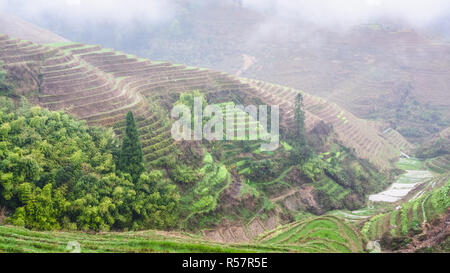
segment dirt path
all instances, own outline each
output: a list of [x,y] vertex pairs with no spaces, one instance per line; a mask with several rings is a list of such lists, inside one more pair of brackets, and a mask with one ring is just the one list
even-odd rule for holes
[[293,195],[297,193],[299,193],[302,191],[299,189],[292,189],[290,190],[286,193],[280,196],[270,199],[272,203],[275,203],[282,200],[286,199],[288,197]]

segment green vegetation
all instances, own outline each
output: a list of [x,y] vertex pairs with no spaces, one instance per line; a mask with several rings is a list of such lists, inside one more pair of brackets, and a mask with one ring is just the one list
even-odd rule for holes
[[422,138],[436,133],[450,125],[450,120],[446,119],[444,115],[438,110],[428,105],[420,104],[416,98],[413,95],[409,87],[405,87],[404,91],[400,92],[401,96],[398,103],[394,105],[389,105],[389,108],[382,108],[382,110],[375,113],[370,114],[368,118],[382,119],[391,123],[393,127],[392,128],[397,130],[402,135],[407,138],[416,141]]
[[0,253],[4,252],[23,253],[60,253],[71,252],[72,248],[67,248],[68,242],[76,242],[80,244],[81,253],[149,253],[153,252],[174,253],[239,253],[272,252],[287,252],[292,250],[280,247],[270,247],[260,246],[256,244],[222,244],[205,241],[200,237],[189,235],[154,231],[134,232],[106,233],[91,235],[87,233],[77,232],[43,232],[31,231],[23,228],[7,226],[0,226]]
[[443,173],[450,172],[450,154],[448,154],[444,156],[441,156],[427,160],[426,163],[426,167],[432,171],[438,173]]
[[430,247],[425,247],[421,249],[416,250],[416,253],[450,253],[450,237],[447,237],[444,241],[437,245]]
[[4,64],[0,60],[0,95],[5,96],[5,95],[7,96],[11,95],[11,85],[7,82],[6,77],[6,72],[3,68]]
[[40,232],[12,226],[0,226],[0,252],[55,252],[60,253],[73,251],[67,247],[69,242],[78,242],[82,253],[106,253],[110,252],[117,253],[123,252],[140,253],[156,252],[173,253],[184,253],[188,252],[201,253],[243,253],[274,252],[311,252],[315,253],[326,252],[364,252],[363,243],[360,234],[337,217],[325,216],[323,217],[316,217],[281,226],[277,229],[261,236],[255,241],[244,244],[233,244],[209,242],[198,236],[182,233],[172,233],[149,230],[148,231],[111,233],[105,232],[94,235],[80,232]]
[[[195,99],[198,98],[201,100],[202,105],[202,109],[196,109],[198,110],[202,110],[202,114],[207,106],[207,102],[205,98],[205,95],[201,93],[200,92],[199,90],[195,90],[191,92],[187,92],[180,94],[179,100],[177,101],[175,105],[183,105],[187,106],[190,110],[191,116],[191,128],[194,128],[195,121],[194,119],[196,115],[200,117],[200,113],[195,113],[194,110],[196,110],[194,106],[195,106]],[[203,123],[206,121],[204,118]]]
[[[249,191],[253,193],[251,196],[258,198],[258,202],[266,204],[271,203],[270,198],[292,190],[299,183],[308,183],[314,186],[318,203],[325,211],[344,208],[353,209],[360,208],[365,202],[366,194],[381,190],[388,184],[384,176],[373,171],[370,165],[359,160],[346,149],[338,145],[332,145],[330,151],[316,155],[314,150],[319,148],[308,139],[305,132],[304,115],[302,108],[302,96],[300,93],[297,97],[296,118],[297,129],[287,134],[281,143],[283,147],[273,152],[261,152],[259,148],[261,142],[249,141],[217,142],[211,145],[211,152],[217,160],[235,169],[238,174],[244,176],[245,183],[243,188],[244,192]],[[246,119],[237,120],[236,124],[243,121],[247,123],[252,119]],[[294,218],[298,211],[287,212]],[[219,104],[224,108],[228,104],[233,104],[233,102]],[[275,207],[266,205],[263,215],[268,212],[266,208]]]
[[[244,223],[256,216],[266,217],[275,207],[271,200],[280,195],[291,192],[293,188],[305,183],[317,187],[311,196],[325,195],[328,199],[318,205],[325,209],[358,206],[377,181],[372,179],[371,166],[366,165],[358,169],[346,152],[338,150],[330,156],[320,157],[314,153],[329,148],[307,139],[304,108],[303,94],[288,88],[282,89],[286,96],[295,91],[296,98],[294,136],[288,134],[291,128],[282,128],[282,148],[272,152],[260,151],[261,141],[236,140],[230,141],[204,141],[196,143],[176,142],[170,136],[171,119],[168,113],[173,106],[180,103],[187,105],[192,111],[195,97],[202,97],[202,108],[206,107],[208,99],[222,106],[224,117],[232,117],[224,109],[226,105],[259,105],[261,101],[247,92],[241,92],[240,81],[224,74],[184,67],[163,62],[144,62],[134,56],[94,46],[71,43],[51,44],[53,53],[46,56],[40,65],[42,90],[37,95],[39,100],[52,109],[57,109],[71,105],[70,112],[85,119],[91,124],[112,127],[118,138],[111,136],[115,144],[101,151],[111,154],[114,169],[109,173],[93,175],[92,188],[107,189],[100,194],[87,190],[82,193],[96,200],[106,198],[113,199],[108,186],[98,186],[97,182],[111,174],[134,185],[123,182],[124,195],[131,200],[135,191],[138,196],[141,178],[153,177],[158,185],[144,186],[151,193],[159,191],[174,197],[182,196],[172,215],[181,219],[177,224],[196,230],[217,225],[222,219],[237,220]],[[106,212],[103,220],[92,229],[138,229],[145,221],[137,217],[146,205],[142,202],[132,208],[116,208],[125,224],[116,221],[112,223]],[[47,183],[38,186],[33,198],[47,200],[49,191],[53,201],[41,201],[54,207],[63,206],[58,194],[64,182],[44,189]],[[249,131],[248,125],[261,125],[249,115],[239,115],[234,123],[236,132]],[[231,193],[243,197],[232,209],[224,211],[225,205],[219,201],[225,199]],[[74,193],[71,187],[63,195],[71,205],[79,193]],[[341,175],[355,166],[359,176]],[[303,212],[303,208],[291,212],[283,211],[293,217]],[[104,77],[109,82],[105,87],[97,79]],[[158,205],[170,210],[171,206],[159,201]],[[131,110],[136,116],[129,113],[125,121],[123,116]],[[122,147],[117,146],[117,139],[122,139]],[[76,224],[77,219],[71,218],[67,222]],[[172,228],[171,219],[166,219],[167,225]],[[168,193],[164,191],[165,186],[171,188]],[[251,208],[247,208],[249,203],[256,204]],[[147,78],[148,82],[136,79]],[[89,223],[82,228],[89,229]],[[324,134],[320,139],[328,139]]]
[[291,134],[292,144],[293,150],[292,148],[290,157],[292,161],[298,164],[303,164],[308,161],[311,157],[313,152],[311,147],[307,144],[305,124],[305,114],[303,108],[304,107],[303,102],[303,97],[301,93],[298,93],[296,96],[294,110],[294,120],[293,133]]
[[280,246],[293,248],[300,252],[363,252],[364,250],[362,237],[358,232],[340,218],[332,216],[324,216],[320,217],[316,217],[296,222],[280,227],[261,236],[258,240],[263,246]]
[[407,159],[408,158],[400,158],[398,162],[397,163],[397,168],[404,170],[418,170],[422,169],[422,162],[419,160],[411,158]]
[[231,181],[230,175],[227,169],[224,165],[214,163],[210,154],[205,151],[205,155],[202,168],[198,170],[199,173],[196,180],[196,184],[183,193],[182,203],[186,210],[187,215],[183,222],[186,223],[196,223],[192,226],[198,226],[199,222],[207,222],[207,219],[200,219],[206,214],[215,210],[217,206],[219,197],[223,191],[230,185]]
[[[258,82],[261,89],[251,89],[255,82],[244,85],[229,75],[161,62],[148,62],[133,56],[82,44],[52,44],[54,53],[39,58],[37,77],[39,91],[27,90],[28,84],[17,86],[21,93],[51,109],[67,108],[75,116],[83,117],[89,124],[113,128],[108,130],[89,126],[62,112],[54,112],[31,106],[25,101],[0,99],[0,220],[13,225],[0,228],[0,251],[64,251],[68,239],[79,241],[86,252],[177,252],[192,251],[211,252],[258,251],[291,252],[364,252],[363,239],[375,239],[386,233],[399,237],[418,232],[423,222],[438,217],[448,205],[448,191],[438,195],[424,194],[396,211],[377,207],[354,212],[332,212],[361,225],[368,220],[360,234],[340,218],[332,216],[317,217],[312,215],[338,209],[359,210],[366,202],[368,194],[387,188],[391,159],[397,158],[399,148],[384,142],[375,129],[339,107],[324,100],[289,88]],[[281,149],[267,152],[260,149],[262,141],[234,138],[230,141],[174,141],[170,135],[171,121],[169,111],[173,106],[181,103],[193,110],[195,97],[201,97],[203,110],[211,100],[220,105],[224,117],[234,119],[234,133],[250,131],[249,125],[257,125],[260,136],[265,133],[257,120],[239,109],[236,120],[233,113],[226,113],[226,105],[257,105],[263,102],[281,105],[289,117],[281,123]],[[220,245],[204,241],[198,236],[155,231],[133,232],[145,229],[182,229],[200,233],[202,229],[222,228],[230,223],[242,225],[246,236],[255,235],[251,225],[256,223],[267,229],[274,221],[295,221],[262,236],[258,241],[245,245]],[[424,147],[418,154],[427,159],[423,165],[445,174],[447,161],[446,144],[438,141],[432,148]],[[13,90],[4,71],[0,69],[0,87],[2,95],[9,95]],[[402,169],[416,169],[422,164],[412,160],[401,160],[397,166]],[[394,134],[390,137],[407,147],[402,137]],[[94,236],[76,231],[102,231]],[[12,62],[28,62],[18,55]],[[305,123],[305,110],[312,114]],[[61,230],[65,232],[37,232]]]
[[3,62],[0,62],[0,83],[2,86],[3,87],[5,80],[6,72],[3,68],[4,64]]
[[445,173],[450,171],[450,129],[448,128],[432,137],[430,141],[426,142],[417,149],[416,154],[417,157],[425,161],[425,166],[430,170],[437,173]]
[[136,182],[144,171],[143,156],[142,148],[141,143],[139,138],[133,113],[130,111],[126,117],[126,129],[118,162],[118,170],[125,173],[129,173],[133,177],[133,181]]
[[283,141],[281,143],[283,147],[286,151],[291,151],[293,149],[292,146],[291,146],[287,143]]
[[69,229],[92,230],[166,228],[176,225],[176,209],[179,198],[175,187],[167,182],[160,171],[143,172],[134,184],[130,174],[116,170],[114,155],[118,145],[111,132],[86,126],[84,122],[77,121],[62,112],[53,112],[36,107],[29,107],[25,101],[21,107],[15,107],[12,101],[2,97],[0,103],[0,204],[14,214],[6,221],[15,225],[41,230]]
[[437,134],[427,142],[420,146],[420,148],[416,152],[416,157],[423,159],[430,159],[440,157],[448,157],[450,154],[450,129],[448,128]]
[[345,149],[337,146],[329,152],[314,156],[305,163],[298,167],[302,174],[310,180],[314,186],[318,202],[324,210],[347,209],[354,210],[362,207],[368,194],[380,191],[387,186],[388,181],[384,175],[375,172],[367,164],[367,162],[361,161],[356,158]]
[[[400,241],[406,239],[409,235],[420,234],[424,223],[431,223],[436,219],[440,217],[446,213],[450,207],[450,180],[444,176],[431,183],[432,185],[443,184],[442,186],[433,189],[417,198],[402,204],[400,208],[387,210],[385,213],[378,214],[374,216],[368,221],[364,225],[362,232],[369,240],[376,240],[384,238],[386,248],[396,248],[401,247]],[[395,247],[391,244],[394,243]]]
[[303,97],[301,93],[298,93],[296,97],[294,109],[294,122],[295,122],[293,127],[294,133],[294,138],[301,144],[305,144],[306,142],[305,118],[305,114],[303,108],[304,107],[303,102]]

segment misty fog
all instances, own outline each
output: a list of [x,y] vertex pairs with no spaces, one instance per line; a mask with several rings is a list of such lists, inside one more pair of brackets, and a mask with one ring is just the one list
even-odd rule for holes
[[216,68],[231,72],[236,71],[241,60],[236,57],[253,50],[262,43],[266,44],[275,41],[301,41],[300,47],[316,48],[325,42],[323,35],[327,32],[338,34],[343,33],[357,25],[372,23],[384,23],[401,28],[413,28],[418,31],[422,30],[450,38],[450,1],[446,0],[266,0],[198,0],[193,1],[171,0],[16,0],[0,0],[0,13],[7,13],[15,15],[70,40],[91,44],[99,44],[103,46],[132,53],[146,58],[168,60],[175,62]]
[[412,26],[421,27],[431,24],[445,17],[450,15],[450,2],[445,0],[337,0],[299,0],[295,1],[285,0],[243,0],[243,5],[272,15],[276,17],[292,20],[308,21],[323,26],[335,28],[337,25],[346,27],[358,24],[368,23],[381,18],[394,19],[404,21]]
[[387,18],[403,20],[413,26],[420,27],[431,24],[450,15],[450,2],[446,0],[299,0],[295,1],[289,0],[228,0],[224,1],[212,0],[181,1],[175,0],[46,0],[0,0],[0,11],[12,13],[25,19],[44,24],[47,16],[55,16],[70,20],[72,25],[82,24],[87,21],[96,22],[109,21],[107,22],[129,23],[137,20],[149,23],[163,22],[170,20],[176,16],[177,7],[186,5],[210,8],[210,5],[242,5],[247,8],[256,10],[272,17],[277,17],[285,19],[308,21],[323,26],[335,27],[337,25],[347,26],[357,24],[366,23],[379,18]]

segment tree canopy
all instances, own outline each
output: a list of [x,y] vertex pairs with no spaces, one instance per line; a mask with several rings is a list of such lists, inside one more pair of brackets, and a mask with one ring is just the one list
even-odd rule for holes
[[[176,186],[168,182],[161,171],[146,172],[141,165],[126,170],[139,170],[132,174],[125,171],[117,171],[113,153],[118,144],[111,130],[90,127],[62,112],[53,112],[37,107],[22,106],[17,108],[11,100],[0,96],[0,205],[14,214],[7,221],[13,224],[39,230],[71,229],[90,230],[116,230],[162,228],[168,228],[176,225],[176,208],[180,197]],[[137,134],[131,117],[128,139],[128,145],[133,141],[133,134]],[[140,175],[134,180],[133,175]],[[138,147],[135,141],[133,147]],[[131,162],[138,164],[138,160]]]

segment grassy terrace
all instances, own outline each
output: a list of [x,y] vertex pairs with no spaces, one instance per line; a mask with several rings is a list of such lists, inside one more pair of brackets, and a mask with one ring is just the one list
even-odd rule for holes
[[390,129],[386,130],[382,135],[385,139],[395,147],[399,148],[401,151],[409,153],[414,147],[414,145],[410,143],[398,132],[394,130]]
[[153,231],[113,233],[104,233],[93,235],[80,232],[38,232],[10,226],[0,226],[0,252],[8,252],[19,253],[23,252],[30,253],[34,252],[43,253],[58,253],[71,252],[67,248],[68,242],[79,242],[82,253],[106,253],[110,252],[117,253],[123,252],[132,253],[149,253],[153,252],[176,253],[192,252],[197,253],[218,253],[225,252],[229,253],[240,252],[286,252],[291,250],[287,248],[267,246],[261,246],[254,244],[222,244],[206,241],[199,237],[193,235]]
[[428,223],[444,214],[450,207],[449,197],[450,191],[450,183],[449,174],[435,177],[435,180],[429,183],[427,188],[428,192],[424,192],[420,195],[399,207],[383,213],[378,214],[365,223],[362,232],[368,239],[373,240],[379,239],[387,232],[394,236],[405,236],[412,231],[420,233],[423,223],[428,222]]
[[[166,112],[158,107],[158,100],[153,100],[148,99],[148,104],[144,104],[145,112],[136,119],[144,153],[144,157],[148,163],[161,157],[170,154],[175,149],[175,145],[174,141],[170,135],[170,121]],[[121,120],[113,126],[119,137],[121,136],[125,125],[123,120]]]
[[[71,79],[77,78],[76,73],[81,75],[87,73],[79,69],[86,67],[85,71],[97,71],[113,75],[114,78],[121,77],[127,77],[131,75],[149,79],[152,79],[151,84],[147,84],[137,85],[132,88],[136,91],[150,95],[152,88],[157,88],[166,86],[170,86],[172,90],[181,90],[181,86],[185,87],[198,85],[205,86],[210,85],[214,87],[215,83],[210,81],[210,77],[218,76],[217,73],[195,69],[187,69],[183,66],[178,65],[176,66],[166,62],[152,62],[140,59],[132,55],[101,48],[97,46],[84,45],[79,43],[61,43],[48,45],[60,50],[62,54],[58,58],[65,56],[72,57],[67,59],[68,65],[58,64],[62,69],[53,68],[51,75],[64,75],[64,78]],[[88,112],[83,115],[89,117],[89,121],[97,124],[96,116],[103,120],[104,115],[98,113],[90,113],[82,108],[81,112]],[[90,104],[92,105],[97,102],[101,103],[105,102],[101,95],[93,94],[89,94],[85,100],[91,99]],[[88,88],[93,91],[97,90],[96,82],[92,82],[88,87],[79,86],[79,90],[73,90],[85,94],[84,89]],[[106,108],[105,115],[114,116],[114,111],[109,110],[116,104],[115,100],[109,100],[113,105]],[[124,105],[120,105],[117,110],[118,114],[122,112]],[[64,105],[64,100],[58,100],[58,105]],[[45,97],[46,102],[53,101],[49,98]],[[79,98],[78,103],[82,102],[84,98]],[[73,61],[74,57],[78,61]],[[174,70],[179,71],[174,74]]]
[[445,155],[439,157],[428,160],[425,164],[427,168],[434,172],[441,173],[443,173],[450,172],[450,155]]
[[[363,235],[369,240],[379,240],[385,233],[389,233],[393,236],[407,236],[411,231],[420,233],[422,226],[425,222],[430,222],[434,219],[442,215],[450,206],[448,201],[450,182],[450,174],[446,173],[434,177],[428,181],[415,193],[410,197],[409,201],[401,205],[379,204],[379,210],[375,209],[371,212],[370,219],[364,225],[362,231]],[[407,171],[411,171],[424,170],[428,163],[413,158],[401,158],[397,163],[397,168]],[[400,177],[396,183],[410,183],[411,178]]]
[[[238,140],[248,140],[249,138],[250,126],[254,126],[258,135],[259,139],[266,137],[270,137],[268,132],[263,127],[260,123],[247,113],[239,109],[235,113],[227,113],[226,109],[227,105],[234,106],[234,102],[227,102],[217,105],[222,108],[224,120],[232,120],[234,129],[233,132],[235,141],[224,141],[221,145],[223,148],[223,153],[220,160],[222,163],[236,170],[239,175],[247,175],[251,174],[251,164],[265,160],[268,156],[272,157],[276,154],[273,152],[262,152],[261,149],[262,140],[257,140],[247,141],[244,143]],[[292,148],[285,142],[281,150],[286,150]],[[227,140],[226,125],[224,123],[224,140]],[[244,136],[238,137],[238,133],[244,133]],[[277,181],[273,183],[281,182],[284,177]],[[244,183],[247,187],[254,187],[251,186]],[[265,183],[257,183],[261,185]]]
[[[217,164],[214,162],[212,157],[209,153],[205,151],[205,156],[203,162],[203,167],[199,170],[202,175],[202,179],[196,183],[194,187],[188,191],[183,193],[182,201],[182,205],[185,209],[187,215],[183,215],[183,224],[187,223],[196,215],[200,215],[214,210],[218,202],[221,193],[231,185],[231,177],[229,172],[225,165],[219,163]],[[192,203],[195,205],[190,206]]]
[[[123,53],[101,48],[97,46],[84,45],[79,43],[60,43],[47,46],[61,50],[61,54],[53,59],[62,61],[48,66],[52,69],[44,74],[44,81],[51,81],[55,83],[49,87],[54,90],[47,90],[50,95],[42,95],[42,101],[53,108],[66,107],[72,105],[72,111],[84,117],[92,124],[109,126],[121,120],[126,111],[134,110],[139,120],[141,113],[144,118],[151,117],[150,123],[143,120],[139,129],[142,133],[143,149],[146,158],[149,162],[171,152],[175,147],[173,142],[168,135],[169,124],[164,115],[154,115],[155,107],[149,105],[146,100],[136,93],[140,93],[149,98],[152,94],[152,89],[156,89],[162,86],[171,86],[175,90],[188,86],[192,83],[208,83],[209,77],[217,74],[195,69],[187,69],[182,66],[173,66],[166,62],[155,62],[139,59],[134,56]],[[85,85],[76,86],[70,93],[59,94],[57,89],[59,82],[66,84],[60,80],[73,80],[85,77],[90,77],[96,75],[109,80],[105,83],[94,81]],[[122,125],[114,126],[120,135]],[[130,73],[141,78],[131,80]],[[74,94],[80,94],[75,98]],[[150,112],[148,108],[154,108]]]
[[325,191],[336,200],[339,201],[344,199],[346,195],[350,193],[350,189],[345,189],[341,186],[332,180],[328,178],[325,178],[325,179],[315,182],[315,185],[314,185],[316,189],[324,190]]
[[[203,92],[235,91],[244,90],[261,98],[267,102],[281,106],[283,122],[287,124],[293,120],[293,102],[296,95],[300,92],[304,95],[307,128],[311,130],[317,122],[322,120],[332,124],[341,141],[347,146],[355,149],[356,153],[381,168],[389,166],[389,161],[397,157],[399,152],[411,150],[411,145],[394,130],[379,132],[369,124],[323,99],[288,87],[250,80],[238,81],[224,73],[161,62],[152,62],[123,53],[95,46],[72,43],[51,44],[44,47],[32,43],[0,36],[0,46],[15,54],[6,60],[11,63],[32,61],[42,65],[44,89],[40,96],[43,105],[60,109],[66,107],[91,124],[113,127],[119,138],[124,128],[124,117],[129,110],[135,113],[147,166],[151,167],[155,160],[168,155],[177,149],[177,145],[170,136],[171,121],[166,108],[172,94],[199,89]],[[201,237],[182,233],[154,231],[88,234],[80,232],[38,232],[10,226],[0,226],[0,252],[67,252],[67,243],[73,241],[80,243],[83,252],[364,252],[364,240],[377,240],[387,231],[396,236],[405,235],[412,230],[420,229],[422,224],[438,217],[449,207],[448,197],[450,158],[442,157],[424,162],[400,160],[398,167],[407,170],[426,167],[435,172],[443,174],[430,183],[409,202],[398,209],[368,210],[361,212],[335,212],[329,215],[310,218],[283,226],[262,235],[249,244],[221,244],[205,240]],[[238,142],[223,142],[223,158],[215,163],[207,152],[201,169],[202,179],[183,196],[186,209],[180,220],[184,222],[197,221],[201,215],[215,209],[221,193],[231,185],[231,169],[235,168],[239,175],[251,174],[251,162],[263,161],[268,156],[277,159],[278,154],[259,150],[261,142],[255,141],[245,147]],[[323,179],[312,183],[315,188],[322,190],[339,201],[345,198],[350,192],[330,179]],[[293,167],[280,170],[277,178],[258,185],[265,186],[270,185],[275,191],[292,187],[284,180]],[[253,183],[247,180],[238,189],[240,195],[252,192],[259,193]],[[246,115],[235,120],[235,126],[245,126],[258,123]],[[351,221],[359,222],[366,221],[361,233],[352,226]],[[268,196],[264,196],[263,209],[272,204]],[[293,149],[286,143],[282,143],[283,150]],[[36,59],[30,53],[38,53]]]
[[223,252],[232,253],[237,252],[241,253],[276,252],[312,252],[316,253],[327,252],[364,252],[362,236],[352,227],[337,217],[330,216],[312,218],[282,226],[261,236],[256,240],[248,243],[234,244],[227,244],[208,241],[199,236],[185,233],[156,231],[152,230],[137,232],[114,232],[91,234],[80,232],[39,232],[11,226],[0,226],[0,252],[54,252],[58,253],[71,252],[67,248],[68,242],[76,242],[80,244],[82,253],[101,252],[123,252],[146,253],[153,252],[176,253],[190,252],[199,253],[219,253]]
[[265,246],[280,246],[293,248],[300,252],[364,252],[362,236],[354,228],[337,217],[331,216],[323,216],[292,223],[269,232],[259,237],[258,242]]
[[40,62],[57,54],[58,50],[53,48],[35,44],[33,44],[28,41],[24,41],[17,39],[13,39],[7,36],[3,36],[3,38],[0,42],[0,59],[7,63],[12,63],[35,62]]

